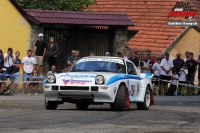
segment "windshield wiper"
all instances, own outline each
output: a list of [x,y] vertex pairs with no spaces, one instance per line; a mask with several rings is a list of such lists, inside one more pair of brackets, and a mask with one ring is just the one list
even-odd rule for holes
[[70,71],[72,72],[90,72],[87,70],[82,70],[79,69],[75,70]]

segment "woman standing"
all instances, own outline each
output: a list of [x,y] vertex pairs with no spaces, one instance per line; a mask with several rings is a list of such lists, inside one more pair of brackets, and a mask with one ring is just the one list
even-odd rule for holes
[[55,41],[54,37],[51,37],[49,41],[49,44],[47,46],[47,53],[49,66],[49,70],[51,70],[52,65],[56,65],[56,60],[58,52],[58,45]]

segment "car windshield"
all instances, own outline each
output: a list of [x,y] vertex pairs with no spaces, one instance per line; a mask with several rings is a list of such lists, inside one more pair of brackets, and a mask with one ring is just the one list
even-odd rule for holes
[[108,72],[119,73],[123,73],[127,72],[125,70],[125,66],[121,63],[112,62],[104,61],[88,61],[84,62],[79,62],[73,67],[71,72],[82,72],[80,71],[85,72]]

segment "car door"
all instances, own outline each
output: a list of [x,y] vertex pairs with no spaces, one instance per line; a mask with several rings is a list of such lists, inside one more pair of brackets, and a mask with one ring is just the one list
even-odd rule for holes
[[128,86],[129,95],[131,99],[134,99],[135,96],[137,96],[137,91],[140,91],[136,88],[138,88],[139,84],[138,76],[136,68],[132,62],[127,61],[126,63],[127,65],[128,80],[128,82],[127,80],[128,84],[127,86]]

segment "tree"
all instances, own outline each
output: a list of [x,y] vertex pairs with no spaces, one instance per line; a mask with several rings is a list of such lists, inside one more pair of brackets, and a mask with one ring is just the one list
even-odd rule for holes
[[91,5],[95,4],[95,0],[16,0],[16,1],[22,8],[27,9],[45,10],[60,10],[77,11],[81,11],[83,8],[88,6]]

